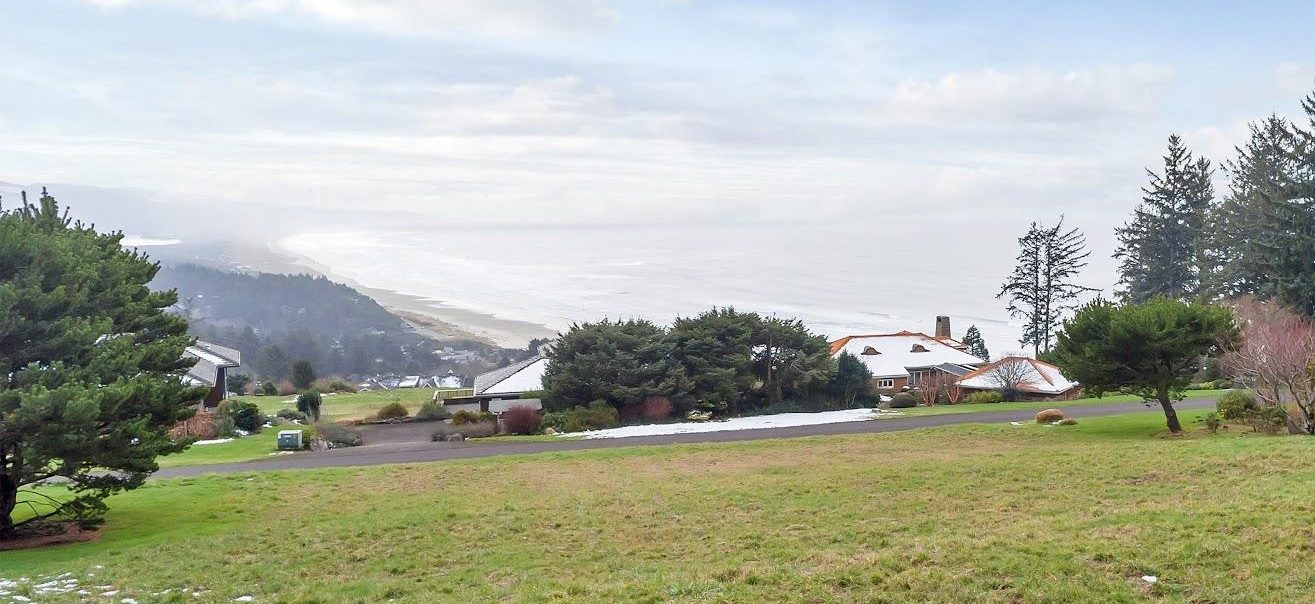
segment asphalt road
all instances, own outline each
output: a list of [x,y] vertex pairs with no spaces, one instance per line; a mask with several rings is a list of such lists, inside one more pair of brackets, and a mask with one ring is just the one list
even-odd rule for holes
[[[489,457],[493,456],[601,449],[605,448],[678,444],[730,442],[832,435],[888,432],[967,423],[1002,423],[1014,421],[1032,421],[1037,409],[1033,409],[899,418],[804,426],[690,434],[549,442],[513,442],[480,444],[477,440],[458,443],[430,442],[387,443],[313,453],[309,452],[277,456],[257,461],[160,469],[153,478],[168,478],[203,474],[366,466]],[[1069,407],[1057,405],[1069,417],[1080,418],[1159,410],[1137,403],[1124,403]],[[1214,407],[1216,400],[1210,399],[1187,399],[1175,405],[1179,411]]]

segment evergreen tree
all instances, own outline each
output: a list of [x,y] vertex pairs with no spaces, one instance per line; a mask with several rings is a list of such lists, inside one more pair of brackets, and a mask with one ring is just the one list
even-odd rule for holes
[[59,213],[57,201],[44,192],[39,202],[0,212],[0,536],[12,534],[16,527],[12,515],[20,492],[50,480],[68,489],[69,498],[52,498],[33,492],[33,513],[24,523],[55,517],[96,519],[105,511],[103,500],[117,491],[139,487],[157,467],[156,457],[184,450],[187,444],[170,441],[167,430],[193,413],[189,403],[204,397],[204,388],[185,387],[182,377],[195,361],[182,359],[189,342],[186,319],[165,311],[177,301],[175,292],[151,292],[147,286],[160,268],[141,254],[121,248],[122,233],[105,234]]
[[1050,350],[1056,330],[1065,312],[1075,309],[1082,294],[1098,290],[1072,282],[1085,265],[1090,253],[1086,248],[1085,237],[1077,227],[1065,230],[1063,216],[1054,227],[1044,227],[1033,221],[1026,233],[1018,239],[1020,250],[1015,268],[1002,287],[996,298],[1008,298],[1007,309],[1011,316],[1025,320],[1021,345],[1032,345],[1035,356]]
[[1237,158],[1224,165],[1230,178],[1229,192],[1213,213],[1207,230],[1210,267],[1205,279],[1209,295],[1216,297],[1234,297],[1244,295],[1268,298],[1278,295],[1276,278],[1286,251],[1299,248],[1299,242],[1292,240],[1296,230],[1283,225],[1292,213],[1284,209],[1289,203],[1289,188],[1296,171],[1296,139],[1290,125],[1282,118],[1271,116],[1261,123],[1250,125],[1250,139],[1237,150]]
[[1202,274],[1209,272],[1210,261],[1203,229],[1213,204],[1212,167],[1207,159],[1193,157],[1178,135],[1170,135],[1163,175],[1147,170],[1150,181],[1131,221],[1116,230],[1119,246],[1115,255],[1121,262],[1119,270],[1122,296],[1129,301],[1143,302],[1159,295],[1184,300],[1202,293]]
[[837,397],[842,404],[847,407],[852,407],[861,401],[872,396],[872,373],[860,358],[849,352],[843,352],[837,360],[835,372],[827,387],[833,397]]
[[1293,127],[1295,141],[1290,175],[1279,201],[1270,204],[1268,227],[1257,242],[1265,258],[1270,259],[1267,268],[1272,277],[1272,292],[1274,296],[1296,308],[1308,316],[1315,316],[1315,92],[1303,99],[1302,106],[1308,118],[1307,128]]
[[309,361],[303,359],[295,362],[292,366],[292,375],[291,379],[293,386],[299,390],[307,390],[313,385],[317,377],[312,365]]
[[753,337],[753,359],[768,403],[780,403],[786,395],[799,396],[808,396],[814,388],[828,382],[834,369],[827,341],[825,337],[811,333],[800,320],[769,317],[761,321]]
[[1144,303],[1117,305],[1098,299],[1080,310],[1066,323],[1058,338],[1054,359],[1068,377],[1081,383],[1087,391],[1098,396],[1107,391],[1125,390],[1141,396],[1146,403],[1158,403],[1164,412],[1169,432],[1178,433],[1182,428],[1172,404],[1182,399],[1185,388],[1199,368],[1202,360],[1237,337],[1232,314],[1228,308],[1191,303],[1160,297]]
[[985,361],[990,361],[990,353],[978,329],[975,325],[970,325],[964,336],[962,342],[968,346],[968,353]]
[[649,396],[663,396],[676,401],[686,399],[689,387],[682,368],[673,358],[671,341],[664,330],[650,322],[642,320],[613,321],[604,320],[596,323],[575,324],[560,337],[546,355],[550,361],[544,374],[545,404],[552,410],[563,410],[601,400],[619,410],[626,405],[639,403]]
[[278,380],[288,377],[292,361],[279,345],[272,345],[263,349],[255,361],[254,366],[261,376],[269,379]]
[[677,318],[669,332],[673,347],[673,357],[682,367],[691,384],[690,397],[694,400],[717,404],[724,403],[729,414],[737,414],[744,399],[752,390],[756,379],[753,363],[753,337],[762,322],[761,317],[754,313],[740,313],[731,308],[715,308],[691,318]]

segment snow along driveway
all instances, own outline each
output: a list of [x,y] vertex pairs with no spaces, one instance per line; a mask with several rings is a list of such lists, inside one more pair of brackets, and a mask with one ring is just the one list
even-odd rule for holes
[[590,439],[618,438],[749,430],[866,421],[889,417],[899,417],[901,412],[869,409],[851,409],[847,410],[810,413],[790,413],[736,418],[720,421],[651,424],[581,432],[561,433],[556,436]]

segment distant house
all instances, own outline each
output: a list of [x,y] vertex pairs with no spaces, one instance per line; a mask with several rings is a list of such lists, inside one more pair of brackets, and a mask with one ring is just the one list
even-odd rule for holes
[[956,380],[983,365],[987,362],[968,353],[966,345],[950,336],[950,318],[942,316],[937,318],[935,335],[908,331],[886,334],[847,336],[831,343],[831,354],[836,357],[847,351],[859,358],[873,374],[873,385],[877,390],[888,393],[916,387],[921,382],[936,376],[944,376],[948,380]]
[[205,407],[214,407],[227,397],[227,370],[240,367],[240,351],[198,340],[194,345],[185,348],[184,357],[197,359],[195,365],[186,372],[183,382],[192,386],[208,386],[212,388],[203,401]]
[[1057,366],[1041,361],[1023,356],[1010,356],[990,363],[962,376],[956,384],[966,395],[976,391],[1001,390],[1007,387],[1012,388],[1021,400],[1070,400],[1079,396],[1081,391],[1080,385],[1066,378]]
[[523,393],[543,390],[543,377],[548,364],[548,358],[539,355],[499,369],[477,376],[474,382],[474,397],[482,399],[509,398],[518,398]]
[[441,389],[458,389],[462,387],[463,380],[461,376],[456,374],[453,370],[449,370],[447,374],[443,376],[434,376],[429,378],[429,382],[434,388]]

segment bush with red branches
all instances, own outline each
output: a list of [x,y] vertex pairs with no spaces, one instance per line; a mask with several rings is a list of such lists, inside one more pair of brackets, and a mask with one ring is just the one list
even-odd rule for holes
[[513,434],[531,435],[539,433],[542,427],[542,415],[538,410],[527,406],[513,406],[502,413],[501,417],[508,433]]

